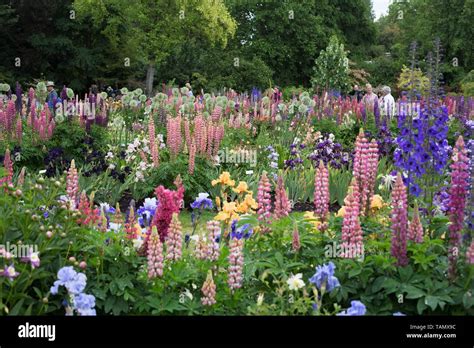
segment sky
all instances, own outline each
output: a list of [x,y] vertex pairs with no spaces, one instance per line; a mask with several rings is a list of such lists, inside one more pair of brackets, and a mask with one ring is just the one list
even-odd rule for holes
[[391,0],[372,0],[372,3],[373,11],[375,14],[375,19],[379,19],[382,14],[386,14],[388,11],[389,5],[391,2]]

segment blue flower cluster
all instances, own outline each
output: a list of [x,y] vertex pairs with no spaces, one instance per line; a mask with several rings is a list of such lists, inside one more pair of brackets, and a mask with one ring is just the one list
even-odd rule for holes
[[285,160],[285,169],[289,168],[290,169],[294,169],[300,166],[303,166],[303,160],[300,155],[300,151],[299,150],[305,149],[305,145],[303,144],[297,145],[299,144],[294,143],[290,145],[290,155],[288,160]]
[[59,270],[57,275],[58,279],[54,283],[50,290],[51,294],[56,295],[58,292],[58,287],[63,286],[67,289],[69,293],[73,294],[77,294],[81,293],[84,289],[86,285],[86,280],[87,280],[86,276],[82,273],[78,273],[74,270],[72,266],[67,266],[69,267],[64,267]]
[[433,203],[433,205],[435,209],[435,213],[440,213],[445,214],[448,212],[449,208],[449,204],[450,198],[449,200],[448,184],[446,181],[443,186],[440,189],[434,196]]
[[365,305],[361,302],[356,300],[357,301],[351,301],[351,307],[346,310],[341,312],[336,315],[338,316],[361,316],[365,315],[366,311],[366,309]]
[[209,194],[205,193],[200,193],[193,203],[191,203],[191,208],[194,209],[211,209],[213,208],[213,204],[212,200],[208,198],[209,196]]
[[246,239],[250,238],[253,232],[253,230],[250,224],[245,224],[237,228],[237,226],[238,220],[233,220],[231,225],[231,229],[230,238],[233,239],[242,239],[242,238]]
[[155,198],[146,198],[142,206],[141,205],[137,211],[138,218],[138,222],[142,228],[149,226],[150,226],[152,220],[155,214],[157,206],[158,206],[158,200]]
[[314,150],[308,157],[311,161],[312,160],[315,167],[319,166],[320,159],[326,166],[330,166],[333,168],[338,169],[349,166],[351,162],[351,156],[349,152],[345,151],[340,143],[334,143],[334,134],[330,134],[320,139],[316,144]]
[[[435,174],[442,174],[448,162],[450,150],[447,139],[448,131],[448,114],[446,106],[438,106],[426,108],[420,108],[419,114],[407,111],[408,109],[413,110],[413,107],[409,108],[408,102],[401,102],[398,120],[398,125],[400,133],[396,140],[397,146],[394,155],[395,164],[405,172],[404,181],[408,188],[410,193],[418,197],[422,191],[421,183],[423,178]],[[430,172],[434,168],[434,173]]]
[[257,87],[253,87],[252,89],[251,96],[251,103],[253,104],[261,99],[262,93]]
[[269,167],[271,168],[270,173],[276,181],[278,177],[278,176],[276,172],[278,169],[279,153],[273,148],[274,147],[270,145],[266,147],[266,151],[270,153],[268,155],[267,157],[270,161]]
[[328,264],[324,264],[316,267],[316,273],[308,280],[313,284],[320,290],[325,286],[325,291],[330,292],[335,288],[340,286],[339,280],[334,276],[335,266],[333,262],[329,262]]
[[71,265],[59,269],[57,276],[58,280],[56,280],[50,290],[51,294],[54,295],[58,294],[59,286],[64,286],[70,295],[72,308],[71,315],[73,310],[76,310],[79,315],[84,316],[92,316],[96,315],[95,304],[95,296],[83,293],[86,286],[87,279],[85,274],[76,272]]
[[378,130],[375,136],[369,131],[365,132],[367,139],[375,138],[377,142],[378,146],[379,154],[381,156],[390,156],[394,149],[394,140],[391,132],[388,126],[382,125]]
[[266,157],[271,160],[270,164],[270,167],[274,169],[278,169],[278,163],[279,155],[277,151],[270,145],[265,149],[271,153]]

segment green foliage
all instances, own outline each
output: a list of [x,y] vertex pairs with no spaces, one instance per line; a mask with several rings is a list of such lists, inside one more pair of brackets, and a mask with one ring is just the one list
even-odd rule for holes
[[[3,266],[13,264],[19,275],[12,282],[5,277],[0,277],[0,309],[3,313],[13,315],[49,314],[62,315],[64,311],[61,294],[52,296],[49,291],[60,268],[69,264],[87,275],[87,285],[85,292],[95,295],[98,314],[159,315],[333,315],[348,307],[351,300],[357,299],[366,305],[368,314],[391,315],[395,312],[402,312],[408,315],[445,314],[473,314],[474,304],[471,293],[474,276],[472,266],[465,265],[462,257],[458,265],[460,277],[453,282],[446,281],[447,256],[446,242],[434,236],[425,238],[423,243],[408,242],[408,256],[411,263],[406,267],[394,267],[394,260],[390,255],[390,229],[379,221],[379,215],[362,219],[365,250],[363,259],[355,260],[335,257],[327,250],[340,240],[341,218],[330,218],[327,232],[316,231],[311,221],[296,213],[271,223],[272,232],[267,234],[255,234],[245,241],[244,256],[243,286],[232,293],[227,286],[227,274],[229,250],[225,238],[221,239],[219,259],[214,262],[197,259],[194,255],[195,241],[183,245],[183,258],[175,262],[165,261],[163,277],[151,280],[147,277],[146,258],[138,254],[135,248],[122,231],[101,232],[92,227],[81,227],[76,223],[77,213],[61,208],[57,198],[65,192],[64,176],[58,182],[40,177],[35,180],[27,179],[20,198],[13,194],[13,189],[0,194],[0,229],[1,243],[37,245],[40,252],[41,266],[35,269],[17,259],[3,260]],[[320,292],[318,298],[309,279],[315,272],[315,267],[331,261],[336,265],[335,275],[342,285],[329,293]],[[210,308],[201,304],[201,287],[209,270],[214,270],[214,280],[217,291],[216,304]],[[304,289],[290,290],[287,281],[299,272],[304,283]],[[301,248],[298,252],[292,251],[292,235],[294,228],[299,232]],[[254,217],[243,217],[239,225],[246,223],[256,226],[258,220]],[[198,234],[204,233],[206,219],[201,221],[196,230]],[[189,227],[189,216],[182,216],[186,231]],[[87,263],[86,268],[81,270],[76,266],[83,261]],[[312,304],[319,300],[318,312],[313,311]],[[46,238],[46,231],[53,231],[52,238]],[[49,215],[45,216],[41,207],[47,207]]]
[[215,168],[209,164],[207,160],[198,156],[196,157],[194,174],[188,174],[188,155],[180,154],[175,160],[163,159],[159,166],[151,171],[145,183],[134,183],[131,188],[133,198],[138,201],[148,197],[153,197],[155,188],[161,185],[167,188],[175,188],[173,183],[177,176],[181,175],[185,191],[185,203],[191,202],[202,192],[208,192],[211,188],[211,182],[217,175]]
[[368,313],[379,315],[390,315],[395,312],[401,312],[408,315],[439,314],[449,312],[456,313],[464,306],[468,312],[470,306],[466,306],[463,302],[464,295],[469,291],[469,283],[473,283],[471,278],[464,283],[460,281],[449,284],[443,271],[447,266],[447,258],[438,256],[444,253],[445,249],[441,240],[437,239],[430,240],[426,239],[422,244],[409,243],[408,250],[410,256],[414,262],[403,269],[394,267],[391,258],[379,253],[372,253],[371,249],[375,247],[380,251],[380,246],[384,245],[385,251],[389,251],[389,243],[371,242],[366,244],[366,255],[363,262],[351,261],[340,261],[342,290],[335,296],[338,301],[350,298],[357,294],[363,303],[367,304]]
[[314,183],[315,171],[312,167],[303,171],[294,170],[290,170],[286,171],[284,178],[285,178],[285,187],[287,188],[288,192],[289,199],[296,203],[297,202],[312,202],[314,195]]
[[344,49],[344,45],[340,43],[337,36],[333,36],[325,50],[321,51],[319,56],[315,62],[314,72],[312,82],[313,88],[322,88],[326,90],[336,90],[344,92],[349,90],[349,63],[346,52]]
[[284,87],[282,90],[282,96],[283,100],[287,101],[299,96],[302,93],[306,91],[306,92],[310,92],[308,90],[301,86],[295,87],[297,86],[287,86],[289,87]]
[[336,203],[340,206],[343,206],[345,197],[346,197],[348,188],[352,179],[352,171],[345,169],[334,169],[330,167],[329,170],[329,189],[330,193],[331,203]]
[[[20,197],[4,192],[0,193],[0,244],[4,246],[7,251],[14,250],[14,257],[9,260],[3,257],[0,262],[2,269],[12,264],[19,275],[12,281],[5,277],[0,277],[0,310],[2,314],[19,315],[45,314],[49,313],[62,314],[61,306],[61,300],[50,297],[49,290],[56,278],[56,273],[65,263],[70,254],[71,245],[77,243],[86,230],[77,225],[73,217],[73,213],[61,208],[57,197],[65,192],[64,179],[55,183],[56,179],[47,179],[40,177],[36,180],[26,180]],[[40,264],[38,268],[32,269],[30,263],[21,262],[19,256],[26,256],[29,247],[39,251]],[[47,231],[52,232],[52,238],[47,237]],[[28,246],[27,250],[21,249],[21,245]],[[44,216],[46,206],[49,214]]]
[[83,259],[87,260],[88,287],[96,298],[96,306],[97,310],[104,314],[123,315],[140,312],[138,308],[142,298],[145,294],[145,286],[137,275],[140,271],[146,259],[138,255],[132,245],[125,237],[123,232],[117,233],[113,231],[103,233],[99,233],[95,230],[88,230],[82,237],[80,241],[80,246],[76,244],[71,253],[78,259]]
[[159,64],[173,52],[175,46],[179,46],[188,36],[207,40],[212,47],[216,42],[226,46],[228,37],[234,34],[236,26],[234,19],[229,14],[223,1],[200,0],[184,1],[170,1],[162,2],[154,0],[142,0],[137,2],[111,1],[102,1],[99,6],[87,0],[74,0],[74,7],[81,19],[91,18],[95,27],[104,27],[102,32],[114,49],[122,51],[121,60],[127,58],[145,63],[147,70],[147,79],[151,79],[152,84],[155,66]]
[[472,70],[462,79],[461,84],[462,93],[467,96],[471,96],[474,95],[474,70]]
[[418,68],[412,70],[404,65],[398,79],[397,87],[403,91],[415,90],[423,95],[425,95],[428,91],[430,83],[429,79],[424,75],[422,71]]
[[[473,41],[469,38],[473,36],[472,26],[468,25],[473,14],[472,3],[468,0],[457,0],[448,2],[441,0],[430,1],[426,0],[415,0],[413,1],[395,2],[390,5],[388,16],[383,17],[376,23],[378,28],[378,44],[383,47],[383,53],[388,52],[393,63],[383,66],[393,76],[397,75],[402,64],[407,64],[410,58],[409,51],[410,44],[415,40],[418,45],[418,58],[422,70],[426,70],[424,58],[432,48],[432,43],[436,37],[441,40],[446,64],[442,65],[441,70],[449,90],[458,89],[458,84],[464,74],[473,69],[474,59]],[[376,58],[374,64],[380,61]],[[457,58],[457,64],[453,63]],[[376,76],[377,81],[381,79]]]

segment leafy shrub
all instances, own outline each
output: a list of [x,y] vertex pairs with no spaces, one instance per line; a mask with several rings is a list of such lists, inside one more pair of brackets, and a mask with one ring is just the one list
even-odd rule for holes
[[179,174],[181,176],[185,190],[185,203],[192,202],[197,197],[200,192],[208,192],[211,188],[211,181],[216,175],[216,169],[205,159],[197,156],[195,162],[195,169],[192,175],[188,173],[188,155],[180,154],[175,160],[163,159],[158,168],[152,169],[145,183],[133,183],[131,189],[132,194],[134,199],[138,201],[142,200],[147,197],[153,197],[155,188],[160,185],[169,188],[174,188],[174,181]]
[[71,248],[79,241],[85,229],[77,225],[74,218],[75,213],[61,208],[58,201],[59,195],[65,193],[64,180],[46,179],[41,177],[36,180],[26,180],[20,196],[14,195],[12,189],[7,193],[0,193],[0,241],[7,251],[17,249],[16,255],[20,256],[20,245],[29,246],[39,252],[40,262],[39,267],[33,269],[30,263],[24,263],[17,257],[8,260],[2,256],[1,263],[2,270],[12,264],[19,275],[11,281],[5,277],[0,277],[0,287],[4,290],[0,291],[0,311],[5,314],[16,315],[25,315],[50,313],[63,314],[61,310],[61,300],[49,297],[49,290],[56,278],[57,271],[63,266],[70,255]]
[[463,79],[461,82],[461,85],[462,93],[467,96],[471,96],[474,95],[474,70],[471,70]]

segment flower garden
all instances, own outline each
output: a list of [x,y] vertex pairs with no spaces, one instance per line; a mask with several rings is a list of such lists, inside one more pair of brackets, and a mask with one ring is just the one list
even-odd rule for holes
[[[223,331],[203,318],[205,329],[193,335],[194,325],[183,325],[190,340],[212,330],[228,333],[239,316],[299,316],[324,333],[322,323],[349,320],[332,316],[375,316],[376,325],[385,319],[400,324],[400,335],[421,329],[416,317],[447,316],[436,330],[456,330],[455,317],[474,316],[474,53],[472,25],[473,0],[345,1],[287,0],[283,1],[167,0],[43,0],[39,1],[8,1],[0,5],[0,186],[0,316],[38,316],[69,343],[71,335],[125,341],[166,326],[120,330],[121,323],[114,321],[112,332],[101,325],[90,325],[87,335],[77,335],[77,322],[97,323],[96,318],[70,318],[71,333],[54,321],[63,316],[101,316],[101,322],[116,320],[120,316],[226,316]],[[334,339],[386,340],[385,334],[399,337],[392,326],[377,330],[360,317],[345,328],[346,335],[320,335]],[[42,326],[27,322],[18,327],[11,317],[1,326],[16,339],[33,338]],[[271,327],[277,335],[259,335],[261,340],[294,338],[309,330],[277,331],[280,324]],[[471,333],[461,323],[456,343]],[[456,338],[443,332],[438,338]],[[352,323],[364,323],[360,331]]]
[[81,99],[66,87],[54,111],[45,104],[45,84],[41,83],[23,93],[19,84],[14,94],[6,94],[0,112],[2,157],[0,205],[1,269],[0,311],[7,315],[138,315],[383,315],[472,314],[474,270],[473,213],[473,98],[453,97],[412,99],[408,93],[398,100],[396,116],[390,117],[366,111],[363,103],[329,94],[311,95],[305,92],[283,101],[280,94],[238,94],[231,90],[221,95],[190,95],[187,87],[164,90],[150,99],[140,90],[122,89],[123,98],[117,103],[102,93]]

